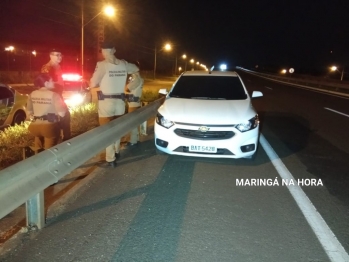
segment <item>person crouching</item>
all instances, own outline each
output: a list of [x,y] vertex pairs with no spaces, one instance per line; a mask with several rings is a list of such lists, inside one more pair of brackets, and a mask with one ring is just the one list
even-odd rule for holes
[[60,136],[60,118],[65,116],[67,109],[62,98],[57,93],[53,92],[54,84],[52,77],[46,73],[42,73],[37,76],[34,81],[34,84],[38,89],[32,92],[28,97],[27,106],[27,110],[32,120],[28,128],[29,132],[35,137],[35,149],[36,153],[42,149],[46,149],[50,148],[58,143]]

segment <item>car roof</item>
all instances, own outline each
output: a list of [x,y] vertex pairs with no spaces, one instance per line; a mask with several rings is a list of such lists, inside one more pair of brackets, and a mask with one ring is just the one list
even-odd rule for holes
[[199,70],[195,71],[187,71],[183,73],[183,76],[206,76],[204,75],[211,76],[227,76],[238,77],[238,74],[234,71],[210,71]]

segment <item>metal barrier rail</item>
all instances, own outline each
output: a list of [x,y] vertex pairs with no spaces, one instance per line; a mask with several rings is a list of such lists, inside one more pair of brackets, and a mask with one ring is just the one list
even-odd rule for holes
[[324,90],[336,92],[340,92],[348,94],[349,92],[349,84],[345,83],[336,83],[319,80],[307,79],[302,78],[288,77],[280,76],[269,74],[257,72],[242,68],[237,68],[251,74],[268,78],[269,79],[273,79],[278,80],[282,82],[286,82],[290,84],[304,85],[308,87],[315,87]]
[[41,229],[45,225],[43,190],[80,166],[106,148],[113,141],[117,140],[128,133],[132,129],[139,125],[151,117],[155,115],[164,98],[154,102],[131,113],[129,113],[107,124],[103,125],[62,143],[0,171],[0,219],[2,218],[24,203],[26,203],[27,220],[27,225]]

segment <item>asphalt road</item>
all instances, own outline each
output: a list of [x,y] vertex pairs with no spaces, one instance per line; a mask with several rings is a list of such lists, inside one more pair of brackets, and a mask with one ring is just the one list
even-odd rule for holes
[[[348,143],[347,139],[349,115],[348,99],[313,92],[272,82],[241,72],[242,77],[250,91],[255,90],[263,91],[264,97],[253,100],[262,122],[261,129],[262,135],[280,158],[269,160],[269,151],[260,146],[254,161],[245,160],[213,159],[156,155],[151,125],[147,135],[138,146],[123,151],[117,169],[95,168],[93,177],[77,195],[64,205],[60,213],[47,219],[47,226],[39,232],[33,231],[18,236],[16,245],[0,259],[4,261],[181,261],[269,261],[335,261],[331,253],[339,253],[326,244],[326,234],[322,230],[326,225],[347,254],[349,250],[349,198]],[[324,185],[300,187],[317,210],[314,216],[311,211],[305,212],[301,204],[307,201],[301,198],[296,200],[289,190],[289,186],[281,185],[282,175],[274,166],[276,160],[281,161],[294,179],[312,179]],[[275,177],[280,185],[258,186],[238,185],[236,181],[275,181]],[[315,215],[320,215],[324,223],[312,225]]]

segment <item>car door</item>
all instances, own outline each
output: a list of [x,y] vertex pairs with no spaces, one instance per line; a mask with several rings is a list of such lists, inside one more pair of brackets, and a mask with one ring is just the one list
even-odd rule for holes
[[0,85],[0,126],[4,125],[4,124],[10,113],[13,107],[14,103],[14,94],[10,89],[5,86]]

